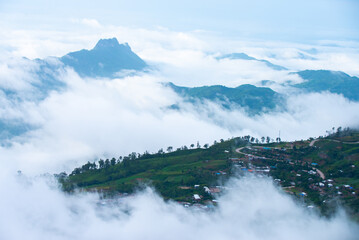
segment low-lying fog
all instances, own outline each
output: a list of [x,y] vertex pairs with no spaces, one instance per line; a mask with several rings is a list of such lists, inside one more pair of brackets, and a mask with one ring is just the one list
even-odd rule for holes
[[272,183],[271,179],[250,176],[240,179],[234,178],[226,184],[228,191],[218,199],[219,203],[217,207],[210,211],[187,208],[174,202],[164,202],[153,190],[149,188],[132,196],[122,199],[120,204],[107,206],[99,205],[100,201],[96,194],[80,194],[68,196],[59,191],[52,179],[47,177],[28,178],[24,176],[1,174],[0,190],[3,195],[0,199],[0,239],[7,239],[112,239],[244,239],[248,240],[271,239],[275,240],[286,239],[357,239],[359,232],[358,225],[350,221],[342,210],[335,217],[328,219],[319,216],[314,210],[310,210],[294,200]]

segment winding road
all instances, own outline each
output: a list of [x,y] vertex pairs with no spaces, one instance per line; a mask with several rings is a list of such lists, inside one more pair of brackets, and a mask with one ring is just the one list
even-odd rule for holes
[[323,172],[316,168],[312,168],[316,170],[316,171],[323,180],[325,179],[325,176]]
[[235,151],[238,153],[246,155],[249,155],[240,151],[246,147],[240,147],[242,148],[237,148]]
[[[242,152],[240,151],[245,148],[247,147],[239,147],[241,148],[237,148],[235,151],[240,154],[244,154],[246,156],[250,155],[251,156],[256,157],[255,155]],[[318,169],[313,167],[313,168],[324,181],[325,177],[325,176],[323,172]],[[309,145],[310,146],[314,146],[312,145],[316,144],[314,143],[320,139],[314,139],[316,140],[312,140]]]
[[[255,155],[242,152],[241,150],[247,147],[241,147],[234,150],[238,153],[243,154],[246,156],[251,156],[256,157]],[[340,143],[347,144],[359,144],[359,141],[355,142],[343,142],[338,140],[330,139],[325,139],[327,140]],[[318,169],[314,167],[313,168],[323,180],[326,178],[324,173]],[[318,137],[317,139],[313,139],[309,144],[310,147],[313,147],[316,142],[320,140]]]
[[[334,142],[346,144],[359,144],[359,141],[355,142],[345,142],[333,139],[325,139],[323,140],[328,140]],[[310,147],[314,146],[315,142],[316,142],[321,139],[315,139],[311,141],[309,145]]]
[[[337,140],[331,139],[325,139],[333,142],[334,142],[346,144],[359,144],[359,141],[355,142],[345,142]],[[325,176],[323,172],[316,168],[312,168],[316,170],[316,171],[323,180],[325,179]],[[309,145],[311,147],[315,146],[313,145],[320,139],[315,139],[311,141]]]
[[309,145],[310,147],[314,146],[315,142],[316,142],[320,139],[315,139],[311,141]]

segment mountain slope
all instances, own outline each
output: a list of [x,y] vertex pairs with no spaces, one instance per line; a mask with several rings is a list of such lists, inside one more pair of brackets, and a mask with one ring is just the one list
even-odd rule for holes
[[306,70],[295,73],[305,80],[303,83],[292,85],[295,87],[311,92],[317,92],[328,91],[332,93],[341,94],[350,100],[359,101],[359,78],[350,76],[343,72],[338,71],[320,70]]
[[183,87],[177,86],[172,83],[168,83],[167,86],[171,87],[176,93],[192,102],[199,100],[201,101],[206,100],[219,102],[222,106],[226,108],[230,108],[234,105],[238,105],[246,109],[248,113],[252,114],[256,114],[270,110],[274,110],[277,106],[281,106],[284,100],[281,95],[269,88],[263,87],[258,87],[251,85],[247,84],[239,86],[235,88],[231,88],[219,85],[198,87],[191,88],[187,87]]
[[298,199],[301,203],[313,207],[313,203],[326,216],[331,215],[339,202],[350,208],[350,213],[359,218],[359,132],[348,129],[338,130],[336,133],[325,138],[311,139],[305,141],[266,143],[249,136],[235,138],[225,141],[216,142],[211,146],[205,145],[203,149],[198,145],[196,149],[193,144],[190,149],[185,146],[174,151],[169,146],[167,153],[160,149],[158,153],[150,154],[146,152],[142,154],[133,153],[117,160],[113,158],[91,163],[89,162],[77,168],[69,175],[62,173],[57,175],[65,191],[72,191],[77,188],[81,188],[87,191],[96,191],[103,192],[109,195],[119,193],[130,193],[134,191],[144,183],[154,186],[164,198],[197,203],[198,199],[193,199],[193,194],[199,194],[203,204],[212,199],[223,190],[219,185],[231,176],[238,176],[245,174],[267,175],[272,177],[285,191]]

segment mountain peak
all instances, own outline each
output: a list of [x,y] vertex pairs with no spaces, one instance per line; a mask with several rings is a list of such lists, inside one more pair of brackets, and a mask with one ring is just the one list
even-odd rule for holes
[[129,48],[129,45],[127,43],[123,44],[120,45],[117,39],[118,38],[111,38],[107,39],[100,39],[97,43],[94,49],[112,48],[116,48],[122,45],[123,46],[125,46]]
[[108,39],[100,39],[94,48],[90,50],[83,50],[75,52],[72,52],[64,56],[60,59],[64,64],[73,68],[80,76],[101,77],[116,77],[118,72],[125,70],[131,70],[140,71],[144,69],[147,65],[142,59],[133,52],[127,43],[120,44],[116,38],[110,38]]
[[216,59],[225,59],[225,58],[233,60],[235,59],[250,60],[257,60],[257,59],[248,55],[244,53],[229,53],[231,54],[227,54],[219,57]]

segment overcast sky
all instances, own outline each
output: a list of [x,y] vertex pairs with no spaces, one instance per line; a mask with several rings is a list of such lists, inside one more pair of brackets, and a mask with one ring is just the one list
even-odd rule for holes
[[319,40],[359,40],[359,17],[358,13],[359,7],[359,0],[270,0],[254,0],[250,1],[238,0],[224,0],[220,1],[206,0],[191,1],[187,0],[175,1],[155,0],[151,1],[139,0],[126,1],[120,0],[87,1],[83,0],[72,1],[68,0],[58,1],[36,0],[31,1],[19,0],[6,1],[0,0],[0,21],[1,25],[17,29],[40,29],[67,30],[73,27],[72,19],[96,19],[100,24],[142,28],[150,28],[163,27],[175,31],[184,31],[203,30],[233,38],[253,38],[269,40],[278,40],[308,42]]

